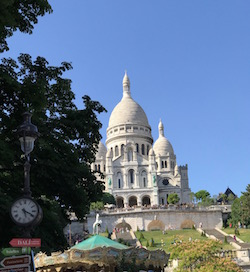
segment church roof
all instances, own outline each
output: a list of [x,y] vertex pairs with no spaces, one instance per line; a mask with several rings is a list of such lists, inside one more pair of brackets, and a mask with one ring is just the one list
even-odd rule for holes
[[95,235],[77,244],[70,248],[72,249],[85,250],[89,250],[101,247],[112,247],[118,249],[125,249],[129,248],[128,246],[124,245],[107,238],[103,236],[97,235]]
[[156,155],[160,155],[163,156],[168,154],[169,153],[174,154],[174,152],[173,148],[171,144],[164,135],[164,127],[162,122],[161,120],[158,127],[159,129],[159,136],[155,143],[153,147],[153,149]]
[[123,80],[123,96],[121,100],[114,109],[111,114],[109,121],[109,128],[112,127],[119,125],[128,124],[142,125],[145,126],[150,127],[148,121],[147,117],[144,111],[140,105],[132,99],[130,91],[130,82],[127,73],[125,73]]

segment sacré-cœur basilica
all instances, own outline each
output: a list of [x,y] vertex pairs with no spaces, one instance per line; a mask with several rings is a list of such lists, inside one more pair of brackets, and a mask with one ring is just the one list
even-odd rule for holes
[[180,199],[179,203],[190,203],[190,191],[188,177],[188,166],[178,166],[173,148],[171,144],[164,134],[164,126],[160,120],[158,127],[159,133],[158,139],[154,143],[151,133],[151,128],[147,116],[141,106],[133,100],[130,88],[130,81],[126,72],[123,79],[123,93],[121,101],[118,103],[111,113],[107,130],[106,147],[100,141],[95,163],[92,164],[92,170],[101,171],[104,175],[105,191],[110,193],[115,197],[118,208],[126,207],[166,205],[169,194],[177,193]]

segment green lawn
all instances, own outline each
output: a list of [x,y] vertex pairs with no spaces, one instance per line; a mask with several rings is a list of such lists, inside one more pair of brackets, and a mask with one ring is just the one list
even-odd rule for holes
[[[242,228],[238,229],[238,230],[240,234],[241,235],[237,235],[235,236],[247,243],[250,243],[250,229],[245,229]],[[235,232],[235,229],[233,228],[227,228],[222,230],[228,234],[233,234],[234,236]]]
[[[143,246],[147,246],[147,241],[150,245],[150,240],[153,239],[155,244],[155,247],[149,246],[146,247],[150,250],[162,249],[166,251],[166,252],[170,252],[170,247],[174,242],[175,239],[184,241],[188,241],[191,236],[192,241],[193,240],[207,240],[208,238],[201,235],[198,231],[191,229],[188,229],[184,230],[169,230],[164,233],[163,235],[162,231],[142,231],[144,232],[136,231],[135,233],[136,237],[141,240]],[[235,249],[229,244],[224,244],[223,242],[222,247],[225,250],[230,250]],[[101,233],[99,234],[108,237],[107,233]],[[144,237],[142,239],[139,237]]]
[[[171,244],[173,244],[175,239],[184,241],[188,241],[191,236],[192,241],[193,240],[197,239],[201,240],[205,240],[208,238],[201,236],[201,235],[198,231],[190,229],[186,229],[188,230],[170,230],[163,234],[162,231],[150,231],[138,232],[140,231],[135,232],[137,238],[141,240],[142,245],[145,246],[147,245],[147,240],[150,245],[150,240],[153,239],[155,243],[155,247],[148,246],[147,248],[150,250],[160,249],[159,248],[163,249],[167,252],[170,252],[170,248]],[[141,237],[142,239],[139,238]]]

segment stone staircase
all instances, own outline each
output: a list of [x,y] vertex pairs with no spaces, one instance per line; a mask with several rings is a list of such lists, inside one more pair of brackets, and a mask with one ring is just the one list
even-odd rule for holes
[[235,244],[237,247],[243,249],[250,248],[250,244],[249,243],[245,243],[241,241],[240,241],[237,237],[235,242],[234,238],[227,234],[222,231],[220,231],[216,229],[205,229],[203,230],[207,235],[212,236],[213,236],[217,239],[223,242],[225,241],[225,235],[227,239],[227,242],[232,244],[233,245]]
[[137,246],[137,240],[135,236],[135,235],[132,234],[131,231],[127,232],[128,231],[123,232],[119,232],[115,233],[115,240],[118,241],[119,241],[119,239],[125,240],[124,241],[129,243],[130,246]]

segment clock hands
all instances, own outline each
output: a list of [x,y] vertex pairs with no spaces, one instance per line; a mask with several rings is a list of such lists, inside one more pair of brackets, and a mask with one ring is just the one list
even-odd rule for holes
[[35,216],[31,213],[27,211],[23,208],[22,210],[24,213],[26,218],[26,214],[28,214],[32,217],[33,217]]

